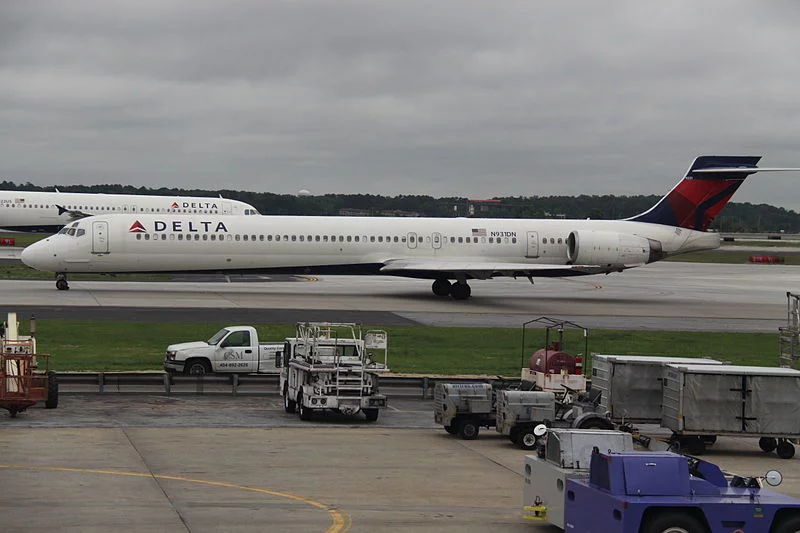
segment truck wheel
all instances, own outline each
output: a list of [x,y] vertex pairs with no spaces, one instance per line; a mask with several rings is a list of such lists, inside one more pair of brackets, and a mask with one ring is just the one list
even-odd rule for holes
[[534,434],[533,429],[524,429],[520,431],[517,442],[518,446],[522,449],[526,450],[530,450],[536,448],[538,437]]
[[701,438],[706,445],[707,447],[715,444],[717,440],[717,436],[715,435],[702,435]]
[[461,438],[465,440],[473,440],[477,438],[479,433],[479,427],[473,420],[465,419],[459,422],[458,433]]
[[50,371],[47,374],[48,379],[47,384],[47,398],[45,402],[45,408],[50,409],[57,408],[59,401],[59,387],[58,378],[55,372]]
[[284,391],[283,393],[285,412],[288,413],[294,413],[296,409],[296,405],[295,401],[291,400],[288,393],[288,387],[284,387]]
[[780,520],[776,520],[771,531],[774,533],[797,533],[800,529],[800,514],[793,514],[788,516],[783,515]]
[[297,408],[300,419],[304,421],[309,421],[312,417],[312,410],[306,406],[304,404],[302,396],[302,393],[299,393],[297,401]]
[[686,512],[674,511],[664,511],[648,519],[640,531],[643,533],[704,533],[706,530],[704,524],[694,516]]
[[782,459],[790,459],[794,457],[795,453],[795,448],[792,443],[783,439],[777,443],[777,455]]
[[366,421],[373,422],[377,420],[379,415],[379,409],[373,408],[371,409],[364,409],[363,411],[366,417]]
[[457,433],[457,428],[451,425],[452,426],[444,426],[445,431],[449,434],[453,435]]
[[761,437],[758,444],[761,450],[767,453],[771,453],[773,451],[777,448],[778,444],[776,439],[772,437]]
[[203,375],[211,373],[211,369],[210,365],[207,361],[200,359],[197,359],[188,361],[185,366],[184,373],[188,375]]

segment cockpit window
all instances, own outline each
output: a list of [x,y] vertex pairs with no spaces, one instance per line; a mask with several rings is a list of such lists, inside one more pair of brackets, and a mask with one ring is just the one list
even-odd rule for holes
[[84,235],[87,232],[83,229],[78,229],[76,233],[76,237],[80,237]]
[[57,234],[66,234],[69,228],[65,227],[60,230],[59,230]]
[[69,228],[67,232],[67,234],[71,236],[75,236],[76,230],[75,228]]

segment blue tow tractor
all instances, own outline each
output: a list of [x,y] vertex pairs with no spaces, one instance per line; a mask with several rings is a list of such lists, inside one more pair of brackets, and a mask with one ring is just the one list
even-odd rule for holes
[[[552,463],[554,487],[560,487],[560,502],[555,493],[535,486],[537,482],[528,465],[532,461],[548,462],[546,457],[526,456],[526,480],[525,499],[536,498],[525,506],[526,519],[552,523],[572,533],[800,533],[800,500],[761,487],[763,480],[772,487],[782,482],[780,473],[772,470],[763,477],[748,478],[726,475],[718,466],[702,460],[665,451],[601,451],[595,446],[590,457],[588,476],[580,474],[579,470]],[[548,474],[541,470],[540,481],[546,486]]]

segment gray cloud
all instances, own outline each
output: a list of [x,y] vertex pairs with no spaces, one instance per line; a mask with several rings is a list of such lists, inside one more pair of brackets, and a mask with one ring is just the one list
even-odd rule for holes
[[[413,1],[220,2],[207,0],[116,2],[97,0],[0,2],[0,177],[39,184],[102,183],[294,192],[303,187],[314,192],[456,195],[655,194],[668,191],[696,154],[762,154],[768,166],[800,166],[800,104],[797,99],[800,65],[794,57],[800,45],[795,25],[800,9],[796,3],[747,0],[677,1],[668,3],[523,1],[493,3],[463,0]],[[734,199],[800,208],[799,175],[753,177]]]

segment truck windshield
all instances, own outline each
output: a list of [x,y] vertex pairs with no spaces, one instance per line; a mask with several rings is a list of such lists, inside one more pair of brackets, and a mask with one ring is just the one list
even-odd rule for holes
[[223,328],[212,336],[208,341],[205,341],[210,345],[217,345],[220,341],[223,338],[228,334],[228,330],[224,328]]

